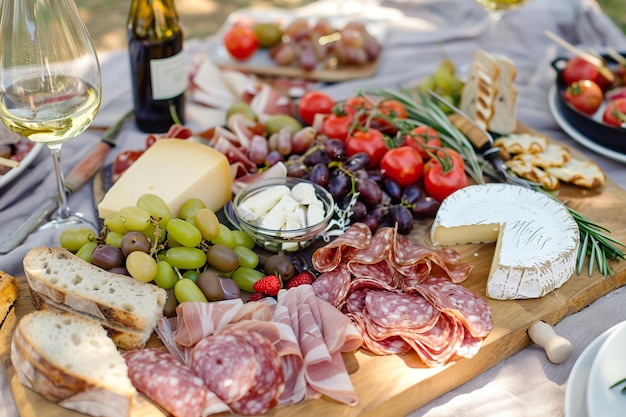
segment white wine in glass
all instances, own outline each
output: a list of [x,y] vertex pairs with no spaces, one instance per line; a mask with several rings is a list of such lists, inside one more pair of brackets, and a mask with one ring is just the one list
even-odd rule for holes
[[474,0],[489,13],[489,17],[495,20],[499,20],[505,12],[511,11],[518,8],[528,2],[528,0]]
[[0,33],[12,35],[2,37],[0,44],[0,119],[8,128],[34,142],[45,143],[52,152],[57,183],[58,207],[56,215],[48,224],[55,226],[82,221],[82,217],[71,212],[68,205],[61,161],[61,147],[64,142],[77,136],[90,126],[100,107],[101,95],[101,73],[96,53],[73,0],[3,0],[0,16]]

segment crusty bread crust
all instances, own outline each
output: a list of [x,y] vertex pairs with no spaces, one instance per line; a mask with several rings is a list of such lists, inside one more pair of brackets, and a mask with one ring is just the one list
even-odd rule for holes
[[107,334],[112,340],[118,348],[125,350],[130,350],[143,348],[151,337],[153,331],[149,329],[141,331],[117,325],[115,323],[103,321],[97,318],[73,310],[66,305],[57,303],[43,295],[35,292],[31,290],[31,297],[34,307],[40,310],[49,309],[55,309],[81,315],[86,318],[96,321],[106,330]]
[[77,257],[70,252],[60,247],[36,247],[29,251],[23,261],[25,274],[31,291],[36,293],[57,304],[64,304],[74,311],[96,318],[102,322],[115,323],[121,326],[142,331],[147,330],[152,331],[156,326],[157,320],[163,316],[163,310],[167,296],[164,290],[153,284],[143,283],[126,276],[111,273],[101,269]]
[[19,286],[17,280],[12,276],[0,270],[0,324],[2,324],[8,313],[13,305],[16,301],[19,295]]

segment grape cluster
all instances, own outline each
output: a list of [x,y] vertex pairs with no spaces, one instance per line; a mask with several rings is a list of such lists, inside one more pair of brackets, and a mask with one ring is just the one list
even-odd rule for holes
[[[426,76],[420,83],[418,87],[420,91],[426,94],[430,89],[454,105],[459,106],[463,85],[463,83],[456,74],[456,69],[453,62],[448,59],[443,59],[435,70],[433,74]],[[444,105],[442,105],[442,109],[446,112],[452,111]]]
[[67,229],[60,235],[60,245],[90,263],[108,271],[128,275],[142,282],[151,282],[168,291],[168,303],[165,314],[174,314],[177,303],[188,301],[213,301],[240,297],[240,290],[253,292],[253,284],[266,274],[259,268],[260,258],[254,250],[254,240],[243,231],[232,230],[220,222],[215,213],[206,207],[201,200],[193,198],[183,203],[176,217],[173,217],[167,204],[159,197],[153,194],[145,194],[140,197],[135,206],[125,207],[104,219],[105,226],[99,235],[87,228],[82,227]]
[[[439,206],[439,202],[428,196],[419,182],[403,188],[392,180],[382,175],[380,169],[367,169],[371,158],[365,153],[357,153],[349,157],[343,141],[336,139],[324,139],[320,137],[308,152],[287,161],[287,175],[294,177],[304,178],[327,189],[341,210],[350,209],[352,213],[349,219],[353,222],[362,222],[368,225],[373,232],[382,226],[397,226],[399,234],[407,234],[411,232],[415,218],[433,216]],[[352,197],[357,194],[356,202]]]

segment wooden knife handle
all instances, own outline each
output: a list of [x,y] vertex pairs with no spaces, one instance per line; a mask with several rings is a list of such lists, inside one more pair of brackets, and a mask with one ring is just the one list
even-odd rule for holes
[[70,193],[76,190],[89,181],[102,166],[112,146],[104,142],[99,142],[91,152],[69,172],[67,176],[65,177],[66,187]]
[[483,152],[492,146],[491,138],[477,126],[468,120],[461,116],[456,114],[450,114],[448,117],[452,124],[460,130],[472,143],[477,151]]

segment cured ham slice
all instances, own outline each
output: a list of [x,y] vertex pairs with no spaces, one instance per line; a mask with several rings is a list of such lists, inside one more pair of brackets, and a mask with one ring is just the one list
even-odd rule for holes
[[[233,320],[243,307],[243,301],[240,299],[224,300],[218,303],[188,302],[179,304],[176,310],[177,316],[176,330],[174,336],[176,343],[182,346],[192,346],[205,337],[210,335]],[[207,320],[208,316],[211,320]]]

